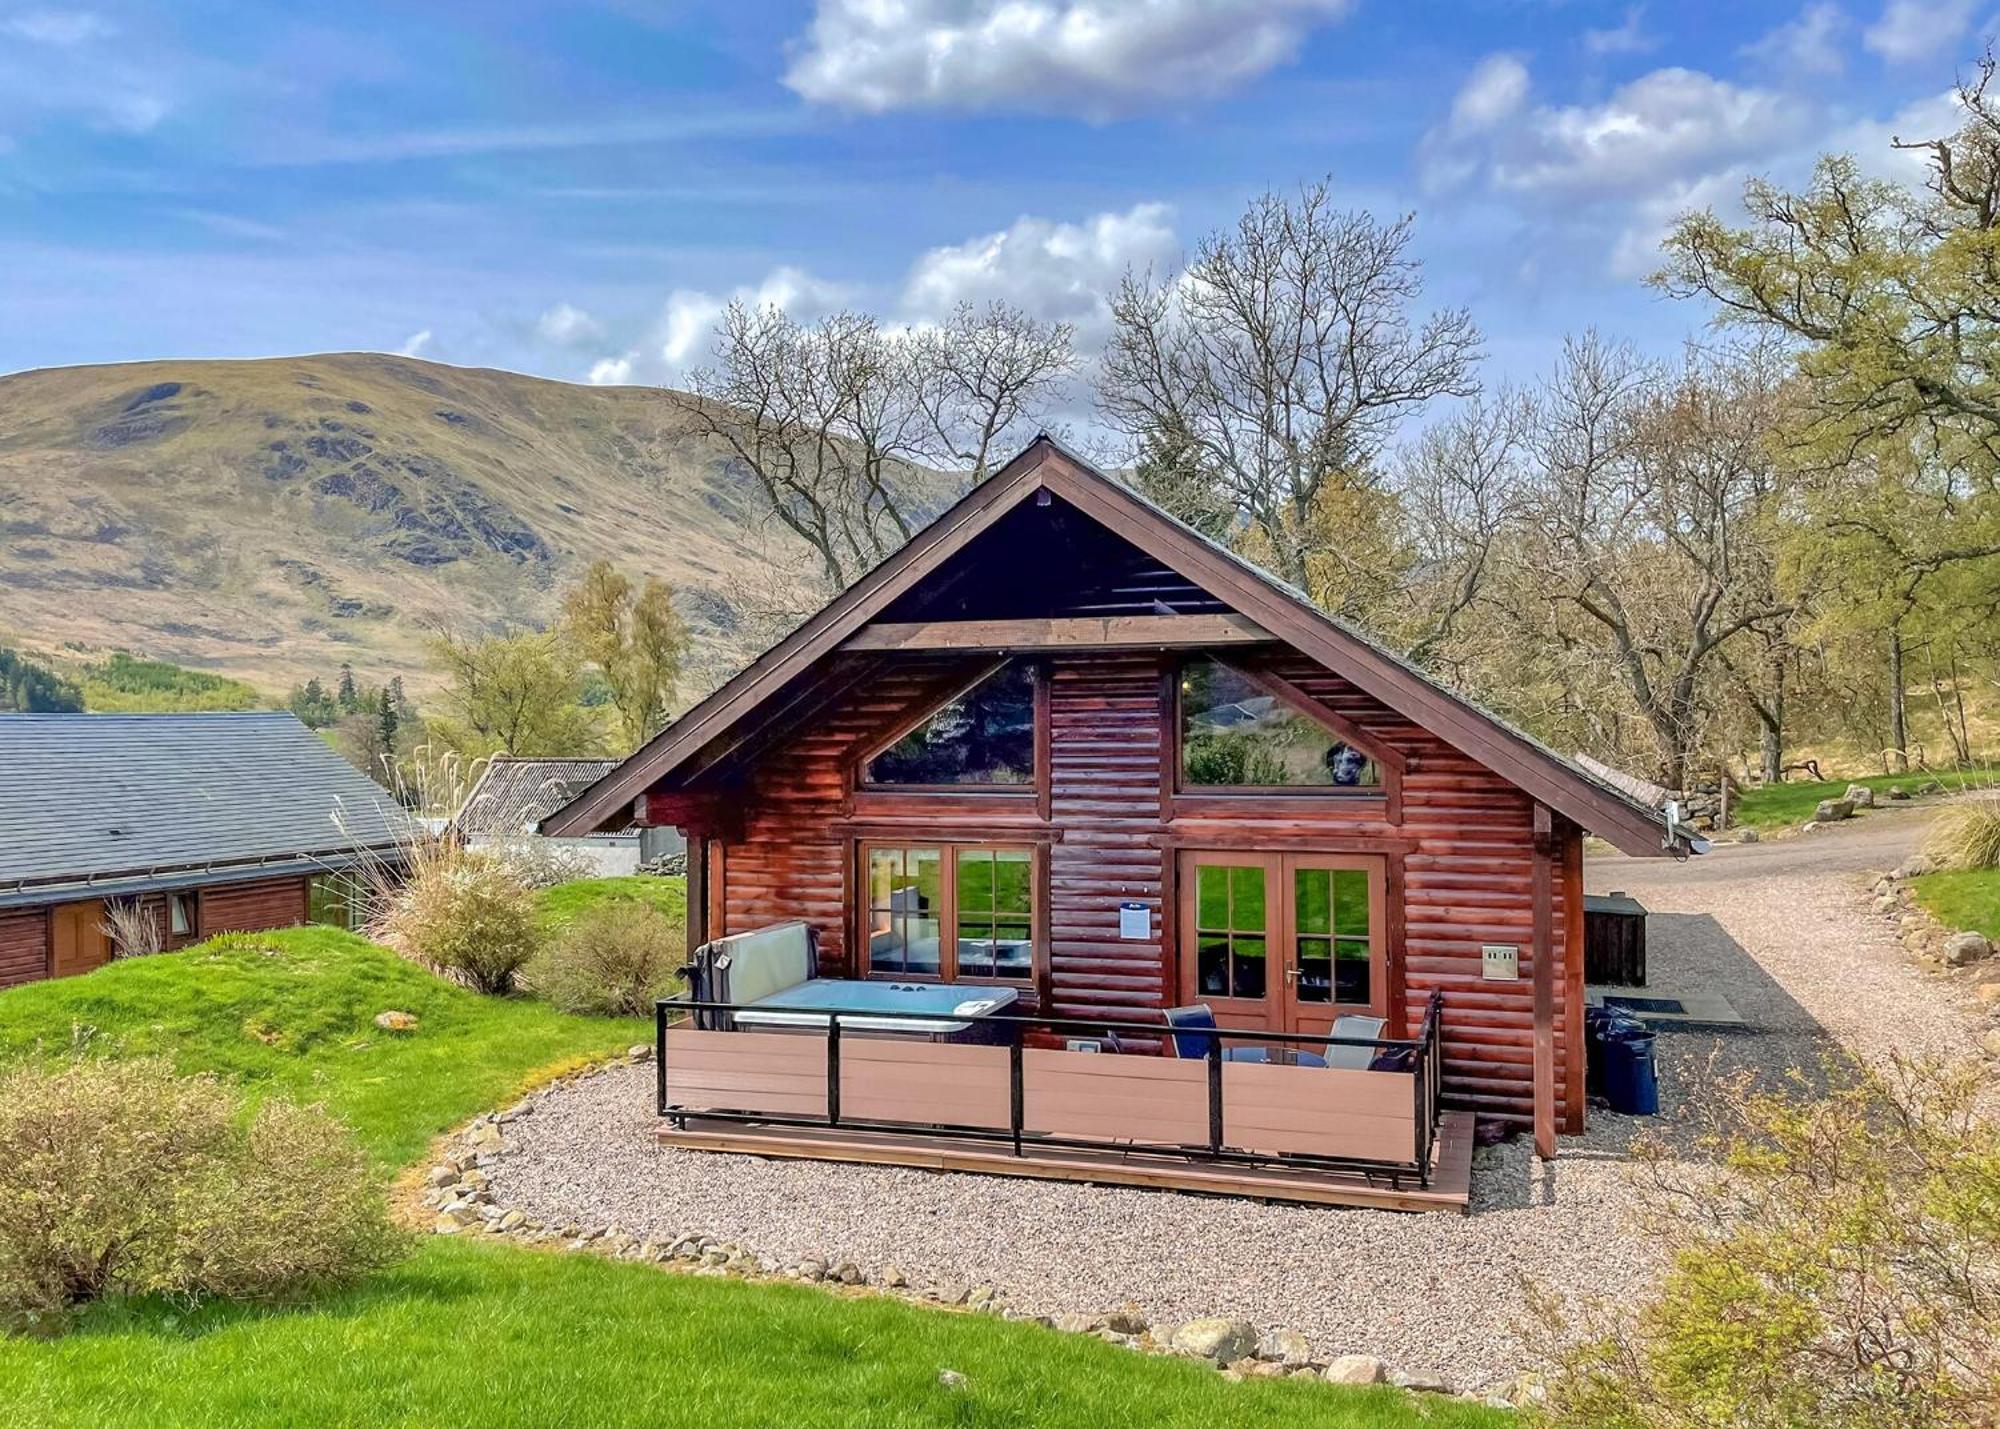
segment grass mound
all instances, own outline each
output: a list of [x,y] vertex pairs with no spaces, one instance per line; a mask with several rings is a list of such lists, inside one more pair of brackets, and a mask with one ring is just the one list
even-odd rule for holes
[[[181,1072],[216,1071],[250,1088],[271,1087],[300,1102],[320,1102],[353,1128],[378,1166],[393,1168],[417,1157],[431,1137],[511,1096],[538,1068],[611,1053],[650,1035],[644,1022],[571,1017],[532,1001],[484,997],[449,984],[363,938],[332,928],[311,927],[222,937],[180,952],[121,962],[84,976],[36,983],[0,993],[0,1058],[65,1055],[80,1042],[92,1056],[167,1056]],[[415,1029],[396,1033],[375,1026],[378,1013],[394,1010],[415,1015]]]
[[540,915],[546,931],[555,932],[566,926],[581,912],[608,902],[634,901],[655,909],[677,926],[685,919],[685,878],[644,875],[631,875],[576,880],[560,884],[542,891],[540,895]]

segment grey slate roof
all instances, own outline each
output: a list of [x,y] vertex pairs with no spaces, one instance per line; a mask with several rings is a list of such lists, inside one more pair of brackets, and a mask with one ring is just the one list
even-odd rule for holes
[[[496,755],[490,760],[453,822],[453,828],[466,837],[514,838],[535,835],[540,819],[560,808],[617,766],[620,761],[608,758],[524,758]],[[620,834],[637,840],[638,829],[631,829]]]
[[351,866],[370,851],[394,850],[410,823],[388,792],[354,768],[288,712],[112,715],[0,714],[0,906],[64,896],[64,885],[82,883],[109,893],[205,881],[227,867],[273,872]]

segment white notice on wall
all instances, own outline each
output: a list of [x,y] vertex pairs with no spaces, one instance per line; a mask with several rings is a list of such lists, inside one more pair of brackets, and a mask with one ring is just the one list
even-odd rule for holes
[[1517,981],[1519,977],[1519,962],[1518,947],[1511,945],[1483,945],[1482,949],[1483,961],[1483,979],[1489,981]]
[[1119,934],[1122,939],[1148,939],[1151,934],[1150,911],[1145,903],[1133,901],[1125,901],[1120,904],[1119,917]]

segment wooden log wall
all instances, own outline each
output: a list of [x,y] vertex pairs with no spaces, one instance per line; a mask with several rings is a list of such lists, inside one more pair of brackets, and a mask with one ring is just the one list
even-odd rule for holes
[[214,886],[202,889],[197,903],[201,939],[221,933],[255,931],[299,925],[307,919],[307,880],[302,876]]
[[[816,926],[828,972],[851,975],[856,839],[961,837],[1038,843],[1046,850],[1045,937],[1032,1007],[1065,1016],[1124,1016],[1176,1002],[1171,882],[1175,848],[1233,847],[1381,853],[1389,863],[1388,972],[1403,987],[1401,1035],[1415,1035],[1428,992],[1444,990],[1444,1099],[1450,1105],[1528,1125],[1533,1095],[1532,805],[1527,795],[1301,655],[1281,658],[1272,667],[1302,690],[1408,758],[1401,823],[1390,822],[1386,800],[1302,795],[1223,799],[1173,795],[1167,761],[1174,743],[1162,717],[1172,668],[1155,654],[1093,652],[1049,657],[1050,817],[1041,820],[1033,792],[956,796],[855,796],[850,762],[869,733],[887,728],[940,679],[941,659],[910,656],[818,718],[810,729],[761,755],[741,792],[742,829],[722,843],[716,936],[796,917]],[[1567,853],[1556,867],[1554,918],[1558,1005],[1556,1084],[1560,1125],[1582,1128],[1581,964],[1570,956],[1579,864]],[[1483,981],[1482,944],[1519,948],[1519,982]],[[1153,910],[1150,939],[1118,937],[1118,904],[1133,899]],[[1566,847],[1580,835],[1558,821]]]
[[42,979],[48,974],[50,929],[47,908],[37,907],[0,911],[0,988]]

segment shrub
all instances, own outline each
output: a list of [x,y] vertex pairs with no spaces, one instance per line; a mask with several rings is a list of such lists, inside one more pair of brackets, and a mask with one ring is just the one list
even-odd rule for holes
[[283,1299],[342,1284],[393,1260],[400,1244],[364,1155],[348,1129],[320,1111],[270,1097],[251,1111],[243,1095],[211,1076],[177,1077],[164,1059],[79,1059],[55,1068],[26,1064],[0,1077],[0,1317],[18,1324],[113,1294],[213,1295],[256,1300]]
[[634,899],[612,899],[581,910],[531,966],[526,977],[532,990],[566,1012],[636,1016],[649,1015],[656,999],[675,991],[678,985],[677,971],[686,958],[683,931],[656,909]]
[[382,902],[383,912],[370,933],[411,959],[484,993],[511,992],[517,972],[540,950],[542,939],[534,892],[502,856],[440,842],[412,861],[402,882],[388,891]]
[[148,956],[160,953],[165,948],[165,926],[162,918],[140,898],[128,897],[108,901],[104,906],[102,929],[111,940],[115,956],[121,958]]
[[1829,1089],[1798,1096],[1754,1090],[1746,1078],[1727,1083],[1702,1110],[1692,1157],[1656,1137],[1642,1144],[1645,1222],[1672,1251],[1667,1275],[1640,1306],[1588,1305],[1578,1315],[1537,1294],[1542,1343],[1554,1366],[1542,1422],[1599,1429],[1708,1429],[1714,1426],[1916,1429],[1920,1426],[1991,1426],[2000,1396],[2000,1128],[1976,1114],[1980,1071],[1896,1062],[1880,1073],[1833,1067]]
[[1978,870],[2000,867],[2000,794],[1985,792],[1947,808],[1937,818],[1925,840],[1924,851],[1939,868],[1947,870]]

